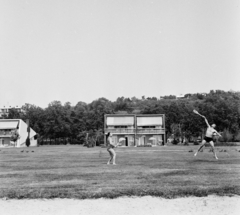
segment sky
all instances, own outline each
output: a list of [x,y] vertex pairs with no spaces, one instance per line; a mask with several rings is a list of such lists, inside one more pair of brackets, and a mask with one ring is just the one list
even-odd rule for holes
[[7,105],[23,105],[27,103],[45,108],[53,101],[69,102],[73,105],[80,101],[88,103],[102,97],[114,102],[119,97],[158,97],[168,95],[177,95],[189,93],[207,93],[211,90],[240,91],[240,0],[234,0],[119,0],[0,0],[0,73],[1,77],[0,90],[0,106]]

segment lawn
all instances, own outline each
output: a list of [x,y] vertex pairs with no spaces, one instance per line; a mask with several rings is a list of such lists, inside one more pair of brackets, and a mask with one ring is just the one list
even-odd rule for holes
[[40,146],[42,147],[22,148],[0,148],[0,197],[15,198],[77,198],[81,199],[90,198],[113,198],[121,196],[143,196],[147,195],[160,196],[166,198],[172,198],[182,196],[205,196],[210,194],[223,195],[240,195],[240,147],[219,147],[216,149],[219,160],[215,160],[208,146],[194,158],[192,150],[196,150],[198,146],[180,146],[152,147],[146,148],[124,147],[116,149],[117,157],[117,165],[106,165],[109,156],[105,148],[88,148],[81,146]]

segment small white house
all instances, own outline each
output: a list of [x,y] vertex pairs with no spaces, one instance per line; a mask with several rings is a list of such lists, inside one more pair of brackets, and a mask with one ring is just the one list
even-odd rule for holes
[[[0,147],[26,147],[26,140],[28,135],[27,128],[28,127],[26,123],[23,120],[19,119],[0,119]],[[37,146],[37,139],[36,139],[33,137],[37,134],[36,133],[31,127],[30,130],[30,137],[29,135],[30,141],[30,147],[33,146]],[[18,130],[20,137],[15,143],[11,141],[12,131],[14,131],[17,127],[18,126],[19,127]]]

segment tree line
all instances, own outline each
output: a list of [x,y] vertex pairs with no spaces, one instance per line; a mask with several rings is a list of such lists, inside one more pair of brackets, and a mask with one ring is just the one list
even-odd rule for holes
[[183,140],[192,141],[202,137],[205,131],[206,127],[205,121],[200,117],[193,113],[193,108],[197,110],[208,119],[210,124],[216,123],[218,131],[222,132],[222,136],[221,141],[231,142],[240,141],[240,92],[216,90],[212,90],[208,93],[185,94],[180,100],[173,95],[158,98],[154,97],[131,98],[119,97],[115,101],[111,101],[105,98],[100,98],[88,104],[84,102],[79,102],[74,106],[69,102],[63,104],[59,101],[52,101],[45,109],[32,104],[26,104],[22,106],[22,113],[12,108],[7,115],[1,117],[3,118],[29,120],[31,127],[38,133],[40,144],[79,144],[98,145],[103,143],[104,115],[107,114],[134,113],[145,114],[165,114],[165,124],[167,137],[171,137],[178,140],[178,142]]

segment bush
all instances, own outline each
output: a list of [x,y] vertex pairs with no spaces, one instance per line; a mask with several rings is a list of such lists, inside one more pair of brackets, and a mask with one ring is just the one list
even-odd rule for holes
[[239,142],[240,142],[240,132],[238,132],[234,137],[234,141]]
[[136,146],[139,147],[152,147],[152,145],[138,145],[140,146]]
[[196,137],[198,138],[194,138],[193,143],[195,145],[199,145],[202,141],[200,137]]
[[172,144],[177,145],[179,142],[177,139],[173,139]]
[[200,144],[199,141],[195,140],[194,140],[193,144],[195,145],[199,145]]
[[222,132],[222,136],[221,138],[220,136],[218,140],[221,142],[231,142],[233,138],[233,133],[232,135],[228,129],[224,129],[223,134]]

